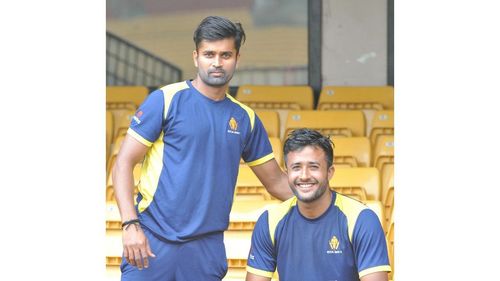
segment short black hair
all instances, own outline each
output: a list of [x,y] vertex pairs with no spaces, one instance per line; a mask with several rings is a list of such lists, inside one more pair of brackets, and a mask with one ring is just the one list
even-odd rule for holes
[[287,159],[287,154],[290,152],[302,150],[304,147],[309,146],[318,147],[322,149],[325,153],[328,167],[331,167],[333,163],[333,159],[334,155],[333,150],[334,145],[330,138],[321,134],[321,133],[315,130],[311,129],[304,128],[300,128],[295,130],[290,133],[285,141],[284,146],[284,152],[285,164]]
[[235,47],[238,53],[242,42],[246,41],[245,40],[245,34],[241,24],[239,23],[234,23],[231,21],[229,19],[217,16],[209,16],[204,19],[200,23],[194,33],[193,39],[197,50],[202,40],[210,41],[214,41],[229,38],[234,38],[235,43]]

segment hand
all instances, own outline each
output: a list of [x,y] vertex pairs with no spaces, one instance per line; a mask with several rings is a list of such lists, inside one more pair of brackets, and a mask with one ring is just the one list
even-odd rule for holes
[[124,257],[128,263],[134,266],[137,266],[140,271],[143,267],[148,268],[149,264],[148,257],[156,257],[150,248],[148,240],[140,226],[137,224],[133,224],[123,229],[122,233]]

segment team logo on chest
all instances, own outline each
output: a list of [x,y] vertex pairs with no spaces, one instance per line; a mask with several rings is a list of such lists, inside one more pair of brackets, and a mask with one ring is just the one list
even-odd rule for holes
[[237,131],[238,127],[238,122],[236,121],[234,117],[231,117],[230,121],[229,119],[229,129],[227,131],[228,133],[237,134],[241,134],[239,133],[241,132]]
[[327,250],[327,254],[341,254],[342,252],[342,250],[338,250],[340,245],[340,242],[336,236],[335,235],[330,239],[329,244],[330,248],[331,249]]

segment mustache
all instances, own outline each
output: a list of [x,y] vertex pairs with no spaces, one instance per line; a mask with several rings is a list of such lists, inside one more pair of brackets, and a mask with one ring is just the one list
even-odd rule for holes
[[305,184],[309,183],[312,184],[318,184],[319,182],[319,181],[315,179],[311,179],[306,181],[302,181],[297,179],[295,181],[294,179],[294,184],[297,185],[302,183],[302,184],[306,183]]
[[222,69],[214,69],[210,70],[209,68],[208,73],[208,74],[215,73],[221,73],[225,74],[225,71]]

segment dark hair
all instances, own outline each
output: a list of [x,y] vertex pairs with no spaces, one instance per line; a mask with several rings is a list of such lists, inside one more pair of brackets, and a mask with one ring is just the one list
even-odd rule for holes
[[220,40],[228,38],[234,38],[236,51],[239,52],[242,41],[245,42],[245,34],[243,29],[240,23],[234,23],[227,19],[222,17],[214,16],[209,16],[203,19],[197,28],[194,33],[193,39],[197,50],[202,40],[213,41]]
[[284,154],[285,162],[286,164],[287,154],[290,152],[301,150],[307,146],[319,147],[325,152],[328,167],[331,167],[333,163],[333,159],[334,155],[333,150],[334,145],[328,136],[324,136],[319,132],[312,129],[303,128],[294,130],[290,133],[285,141],[284,146]]

